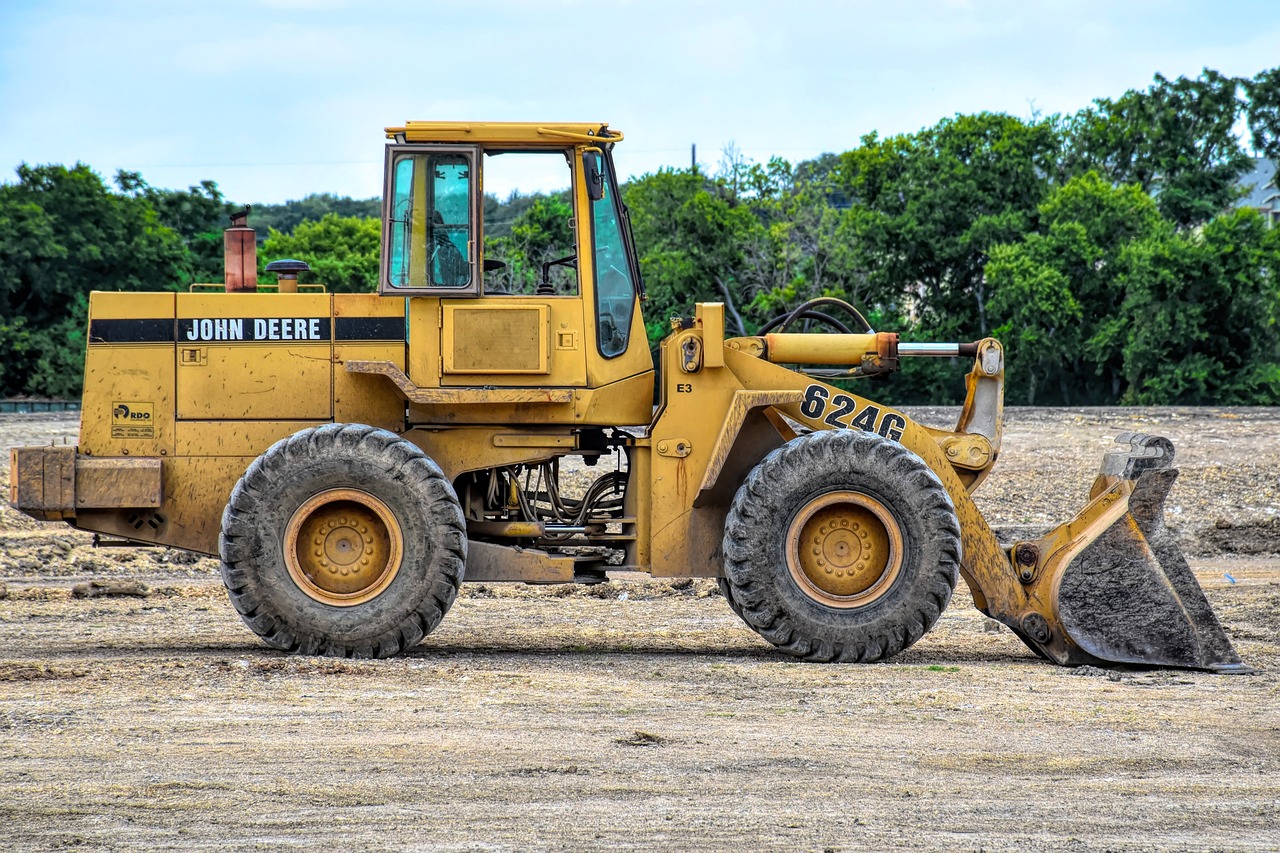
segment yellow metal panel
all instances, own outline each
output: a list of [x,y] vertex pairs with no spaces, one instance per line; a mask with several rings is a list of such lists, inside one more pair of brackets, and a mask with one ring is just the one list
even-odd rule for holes
[[[386,296],[370,293],[353,294],[340,293],[331,295],[334,317],[358,318],[382,317],[380,318],[404,318],[407,300],[402,297]],[[351,340],[368,340],[349,333],[346,337]]]
[[174,402],[174,316],[175,294],[94,292],[90,298],[90,334],[86,354],[79,447],[83,453],[98,456],[160,456],[172,453]]
[[126,319],[174,317],[174,293],[128,293],[95,291],[90,294],[91,311],[90,316],[94,319]]
[[[550,445],[552,433],[548,433],[548,443],[538,447],[501,445],[495,439],[497,435],[509,434],[509,427],[417,428],[408,430],[403,437],[420,448],[439,464],[447,479],[451,481],[467,471],[548,460],[564,449]],[[567,429],[562,435],[573,440]]]
[[721,575],[723,566],[722,544],[728,504],[685,510],[669,523],[654,533],[651,549],[652,564],[649,570],[654,577],[715,577]]
[[332,415],[331,301],[327,294],[179,294],[177,298],[177,418],[182,419],[271,419],[328,420]]
[[442,306],[440,299],[434,297],[414,296],[408,298],[408,335],[407,374],[417,387],[439,387],[441,377],[440,347]]
[[623,426],[638,426],[650,424],[653,413],[655,371],[651,370],[599,387],[580,392],[577,396],[575,406],[575,418],[577,423],[584,425]]
[[550,433],[536,434],[517,434],[502,433],[493,436],[492,442],[496,447],[553,448],[564,448],[571,449],[576,447],[577,443],[575,436]]
[[154,457],[124,458],[98,458],[81,456],[75,462],[75,503],[77,508],[156,508],[162,506],[162,460]]
[[689,337],[700,338],[700,331],[688,330],[665,340],[662,347],[664,379],[663,411],[653,426],[649,437],[653,447],[682,440],[687,450],[686,456],[664,456],[651,452],[651,526],[652,534],[651,571],[658,576],[714,575],[720,571],[721,559],[717,556],[723,532],[724,506],[691,509],[715,449],[723,423],[737,393],[744,387],[730,370],[705,370],[691,374],[682,373],[678,364],[683,341]]
[[405,402],[395,385],[382,376],[353,372],[342,368],[351,361],[384,361],[403,371],[405,349],[403,344],[394,347],[380,344],[334,344],[335,369],[334,374],[334,421],[341,423],[363,423],[395,431],[403,430],[405,415]]
[[409,422],[416,424],[560,424],[580,426],[643,426],[651,422],[654,375],[651,371],[596,389],[540,388],[489,388],[485,387],[426,389],[410,385],[403,392],[410,401]]
[[703,332],[704,366],[710,368],[718,368],[723,366],[724,317],[724,305],[720,303],[699,303],[696,307],[696,319]]
[[549,309],[546,304],[493,304],[486,302],[470,302],[462,305],[445,303],[441,347],[445,374],[550,374]]
[[404,400],[395,388],[381,377],[356,374],[343,369],[347,361],[386,361],[403,371],[406,366],[407,331],[405,324],[406,299],[371,294],[333,294],[335,324],[334,361],[334,418],[335,422],[364,423],[396,431],[403,430],[405,413]]
[[180,365],[178,376],[178,419],[262,419],[286,416],[307,420],[328,419],[332,411],[330,380],[328,369],[317,369],[317,362],[328,368],[330,347],[281,347],[274,345],[243,345],[235,347],[208,347],[207,360],[199,365]]
[[744,390],[734,393],[729,409],[726,413],[718,436],[710,454],[708,464],[699,488],[700,497],[708,495],[714,489],[733,448],[749,412],[761,407],[800,402],[803,393],[798,390],[762,391],[756,390],[750,391]]
[[175,426],[175,452],[178,457],[257,457],[277,441],[309,427],[322,425],[328,421],[317,421],[310,422],[290,421],[180,421]]
[[[538,392],[533,389],[447,389],[422,393],[424,398],[437,397],[441,402],[425,403],[409,402],[408,420],[411,425],[456,425],[507,424],[536,425],[574,424],[574,406],[572,400],[575,393],[569,389],[550,389],[545,392]],[[456,402],[444,402],[445,395],[464,392],[470,404],[460,405]],[[535,398],[536,402],[512,402],[513,395]],[[480,396],[486,396],[487,400],[481,401]]]
[[[495,309],[506,307],[520,308],[541,307],[549,311],[548,337],[541,340],[539,346],[554,344],[549,350],[550,373],[542,372],[521,373],[506,371],[487,373],[451,373],[443,378],[442,352],[451,353],[453,331],[444,329],[445,308],[440,299],[432,297],[413,297],[409,299],[409,340],[406,371],[415,386],[422,389],[445,385],[554,388],[582,388],[586,383],[587,350],[595,344],[585,338],[583,322],[583,300],[576,297],[490,296],[479,299],[449,300],[447,307]],[[505,340],[488,339],[483,345],[494,348],[510,346]],[[551,415],[544,412],[537,416],[542,423]]]
[[520,581],[534,583],[563,583],[573,581],[575,561],[572,557],[550,554],[544,551],[526,548],[518,548],[483,542],[469,541],[465,574],[465,581]]

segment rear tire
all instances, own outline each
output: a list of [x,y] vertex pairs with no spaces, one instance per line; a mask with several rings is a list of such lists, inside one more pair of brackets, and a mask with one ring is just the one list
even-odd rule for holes
[[757,633],[786,653],[812,661],[869,662],[889,657],[914,643],[933,626],[949,601],[957,579],[961,551],[959,523],[945,486],[921,459],[900,445],[873,433],[843,429],[803,435],[778,448],[753,469],[737,493],[728,514],[724,538],[725,576],[722,586],[733,610]]
[[388,657],[415,645],[440,622],[454,600],[465,569],[466,542],[464,520],[457,498],[438,466],[418,448],[390,432],[369,426],[335,424],[304,430],[273,445],[251,465],[234,489],[223,516],[220,546],[223,579],[233,604],[245,623],[271,647],[301,654],[367,658]]

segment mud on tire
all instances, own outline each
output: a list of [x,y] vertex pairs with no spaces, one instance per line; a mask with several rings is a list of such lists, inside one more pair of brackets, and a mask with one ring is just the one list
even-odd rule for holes
[[352,657],[388,657],[415,645],[438,624],[452,604],[464,573],[466,550],[465,524],[457,498],[438,466],[417,447],[386,430],[363,425],[335,424],[304,430],[273,445],[251,465],[235,487],[223,515],[220,542],[222,576],[233,605],[246,624],[271,647],[301,654]]
[[959,526],[951,500],[939,479],[920,458],[897,443],[875,434],[850,429],[804,434],[771,453],[749,475],[736,494],[727,517],[724,540],[725,574],[721,587],[733,610],[762,637],[791,655],[814,661],[868,662],[888,657],[911,645],[932,627],[949,601],[956,582],[961,552]]

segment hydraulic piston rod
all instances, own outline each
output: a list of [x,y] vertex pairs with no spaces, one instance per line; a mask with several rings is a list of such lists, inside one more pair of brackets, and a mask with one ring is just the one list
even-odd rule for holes
[[977,343],[899,343],[897,347],[897,354],[901,357],[973,357],[977,351]]

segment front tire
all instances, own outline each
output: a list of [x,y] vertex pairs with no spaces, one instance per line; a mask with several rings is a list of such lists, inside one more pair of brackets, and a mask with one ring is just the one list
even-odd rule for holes
[[872,433],[841,429],[802,435],[774,451],[751,471],[736,495],[727,518],[724,540],[725,570],[723,588],[732,608],[760,635],[786,653],[812,661],[873,661],[892,656],[912,644],[932,627],[948,603],[956,583],[961,552],[959,524],[946,488],[924,461],[895,442]]
[[418,448],[390,432],[370,426],[335,424],[304,430],[275,444],[252,464],[234,488],[223,517],[220,545],[223,579],[234,607],[248,626],[273,648],[304,654],[367,658],[388,657],[414,645],[438,625],[454,600],[465,569],[466,549],[465,524],[457,497],[437,465]]

